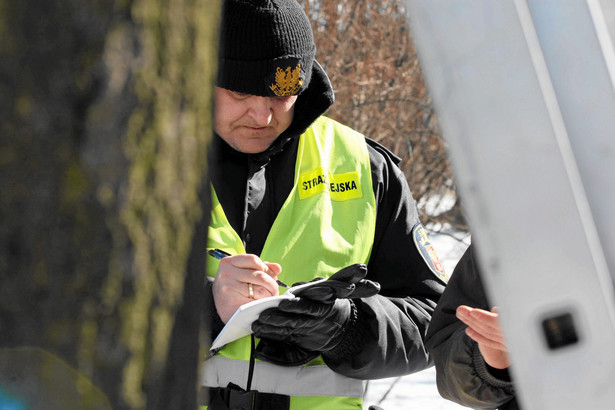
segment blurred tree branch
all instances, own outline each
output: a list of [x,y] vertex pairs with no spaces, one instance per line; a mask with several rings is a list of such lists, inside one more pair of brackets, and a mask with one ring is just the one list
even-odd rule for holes
[[467,230],[447,155],[445,143],[441,137],[436,116],[424,83],[401,0],[368,0],[364,1],[344,0],[299,0],[312,20],[317,48],[317,58],[323,65],[329,75],[336,94],[336,102],[326,115],[350,126],[381,143],[403,159],[401,165],[418,205],[422,221],[435,227],[449,224],[456,229]]

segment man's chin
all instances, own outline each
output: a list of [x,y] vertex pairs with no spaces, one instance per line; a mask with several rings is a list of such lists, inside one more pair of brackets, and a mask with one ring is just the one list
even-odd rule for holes
[[243,144],[236,149],[243,153],[250,154],[256,154],[261,153],[267,150],[271,145],[273,141],[250,141]]
[[261,132],[246,132],[245,128],[240,132],[236,132],[226,137],[221,134],[219,134],[221,138],[227,142],[231,147],[237,151],[248,154],[257,154],[263,152],[268,149],[275,140],[277,136],[271,134],[271,132],[267,133]]

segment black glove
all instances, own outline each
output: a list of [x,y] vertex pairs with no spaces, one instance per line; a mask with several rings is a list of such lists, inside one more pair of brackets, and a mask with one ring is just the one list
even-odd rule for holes
[[[376,282],[364,279],[367,273],[367,266],[364,264],[354,264],[340,270],[325,281],[319,283],[306,288],[297,290],[294,294],[296,296],[322,302],[332,302],[337,299],[351,298],[353,299],[373,296],[380,291],[380,285]],[[301,282],[293,285],[301,284]],[[318,278],[314,280],[322,279]]]
[[253,322],[252,329],[256,337],[278,341],[298,346],[309,351],[326,352],[337,346],[342,339],[345,328],[348,324],[354,309],[353,303],[347,299],[338,299],[331,303],[320,302],[304,298],[296,298],[281,301],[278,307],[265,310],[260,315],[257,321]]
[[260,339],[255,351],[255,357],[260,360],[266,361],[283,366],[299,366],[308,363],[318,357],[321,353],[308,350],[296,345],[286,343],[281,341],[269,339]]

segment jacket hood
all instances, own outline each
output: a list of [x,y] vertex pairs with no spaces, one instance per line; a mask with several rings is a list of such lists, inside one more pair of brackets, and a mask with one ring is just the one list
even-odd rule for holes
[[324,70],[317,61],[314,61],[312,72],[312,77],[308,88],[298,96],[295,108],[293,121],[287,130],[280,136],[296,136],[301,134],[319,117],[327,111],[334,102],[334,93],[329,78]]

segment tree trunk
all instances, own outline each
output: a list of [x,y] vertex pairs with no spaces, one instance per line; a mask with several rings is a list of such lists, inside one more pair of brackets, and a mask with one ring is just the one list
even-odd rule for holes
[[206,151],[211,134],[212,88],[215,72],[219,0],[18,0],[0,0],[0,403],[22,403],[24,408],[188,409],[196,406],[197,371],[203,331],[200,305],[204,274],[204,251],[209,214]]

